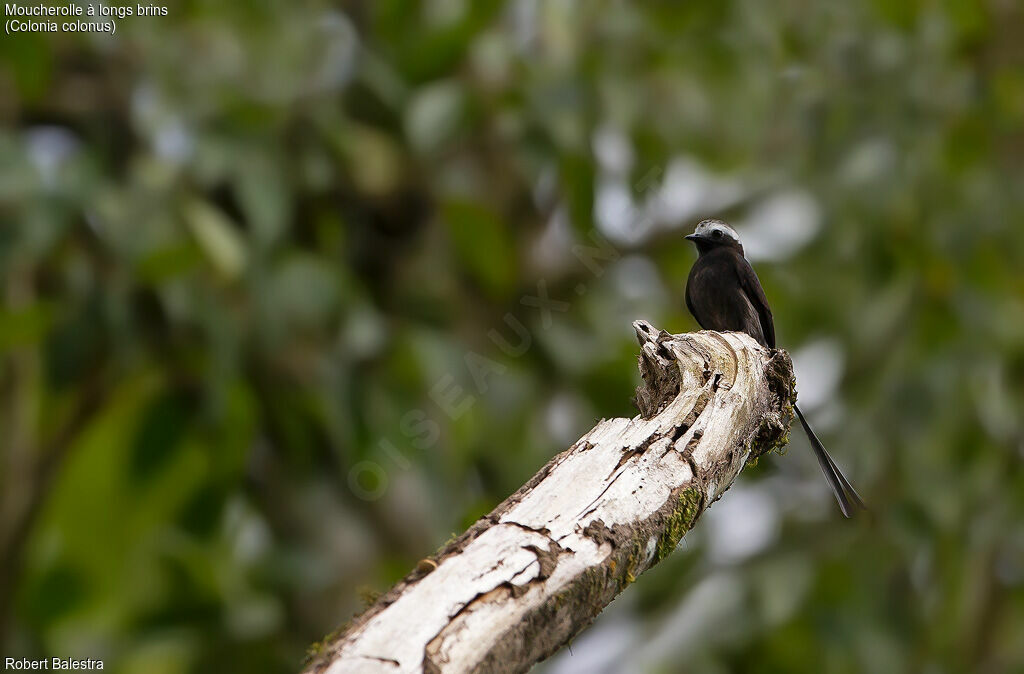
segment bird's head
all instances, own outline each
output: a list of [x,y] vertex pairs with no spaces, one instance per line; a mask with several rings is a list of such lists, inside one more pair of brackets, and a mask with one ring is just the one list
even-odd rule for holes
[[687,235],[685,238],[694,242],[700,254],[706,253],[714,249],[722,247],[734,248],[743,256],[744,250],[737,233],[731,226],[720,220],[709,219],[699,222],[693,234]]

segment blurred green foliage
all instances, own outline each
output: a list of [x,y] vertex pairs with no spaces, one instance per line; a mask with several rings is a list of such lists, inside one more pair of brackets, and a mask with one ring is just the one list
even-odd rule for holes
[[694,254],[681,236],[702,216],[722,216],[740,226],[774,309],[780,342],[806,357],[804,394],[816,379],[823,394],[812,404],[826,443],[874,509],[869,521],[841,523],[809,455],[802,447],[751,469],[662,565],[642,578],[548,671],[1010,672],[1024,668],[1024,102],[1024,7],[1009,0],[690,2],[394,0],[219,3],[201,0],[170,6],[169,16],[120,20],[117,35],[20,34],[0,39],[0,640],[4,655],[98,657],[117,672],[296,671],[306,647],[359,609],[361,593],[383,590],[424,556],[496,504],[601,417],[630,415],[636,372],[631,320],[642,317],[673,331],[693,330],[681,293]]

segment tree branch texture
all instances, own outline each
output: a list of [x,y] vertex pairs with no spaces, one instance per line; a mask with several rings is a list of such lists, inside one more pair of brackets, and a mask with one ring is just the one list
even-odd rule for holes
[[307,668],[307,674],[366,672],[521,672],[553,654],[592,621],[603,608],[638,576],[670,554],[706,508],[723,495],[746,462],[787,443],[795,394],[791,361],[786,351],[768,351],[745,334],[708,332],[671,335],[641,320],[633,323],[641,348],[639,367],[645,384],[637,389],[638,417],[604,420],[542,468],[527,484],[402,580],[361,615],[327,639]]

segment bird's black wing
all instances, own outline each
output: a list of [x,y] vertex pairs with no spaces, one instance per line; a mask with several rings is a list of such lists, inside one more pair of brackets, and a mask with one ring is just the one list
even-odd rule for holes
[[696,311],[693,305],[690,294],[690,285],[688,281],[685,291],[685,300],[687,308],[690,313],[698,323],[698,324],[702,329],[704,327],[700,320]]
[[736,256],[736,270],[742,290],[747,296],[759,316],[761,328],[766,344],[771,348],[775,348],[775,334],[772,313],[759,279],[748,261],[743,256]]

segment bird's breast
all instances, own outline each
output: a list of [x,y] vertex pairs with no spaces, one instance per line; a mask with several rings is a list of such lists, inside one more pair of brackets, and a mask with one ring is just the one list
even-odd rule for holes
[[739,279],[732,264],[727,260],[706,260],[702,257],[695,264],[688,279],[686,291],[687,302],[701,328],[719,331],[736,331],[750,334],[760,341],[764,341],[758,313],[739,283]]

